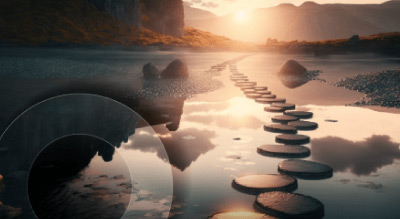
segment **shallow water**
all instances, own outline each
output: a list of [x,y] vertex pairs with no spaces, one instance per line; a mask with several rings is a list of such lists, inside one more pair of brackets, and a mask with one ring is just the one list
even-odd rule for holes
[[[263,125],[270,124],[273,116],[282,114],[265,112],[263,108],[269,105],[256,103],[253,99],[248,99],[229,77],[230,73],[229,66],[220,72],[206,73],[214,65],[245,55],[237,53],[147,52],[72,50],[33,50],[13,50],[11,58],[0,56],[0,63],[20,63],[0,72],[3,82],[1,98],[4,105],[2,127],[6,126],[13,116],[32,100],[69,80],[71,74],[64,72],[73,72],[72,77],[90,81],[92,77],[116,78],[130,82],[120,86],[132,86],[129,92],[140,92],[143,88],[140,71],[144,63],[152,62],[161,69],[175,58],[183,58],[187,60],[191,74],[196,76],[189,79],[191,96],[177,95],[187,89],[168,89],[147,99],[141,99],[137,105],[138,111],[150,124],[163,143],[172,167],[174,193],[171,214],[174,218],[204,218],[218,212],[247,210],[252,212],[255,196],[239,192],[231,187],[233,177],[249,174],[276,174],[278,165],[284,159],[262,156],[257,153],[257,147],[266,144],[275,144],[275,133],[264,132]],[[318,122],[318,129],[311,131],[299,131],[299,134],[310,135],[311,143],[305,145],[311,149],[311,156],[305,159],[328,164],[334,168],[333,178],[318,180],[298,179],[298,188],[295,192],[314,197],[325,205],[325,218],[382,218],[398,218],[397,200],[400,194],[400,156],[399,141],[400,123],[399,110],[376,107],[372,109],[348,106],[361,98],[363,94],[332,86],[319,80],[314,80],[293,89],[285,86],[275,74],[287,59],[295,59],[311,70],[321,70],[319,78],[331,82],[359,73],[370,73],[400,67],[399,59],[370,55],[340,55],[321,57],[302,55],[258,54],[244,54],[250,55],[236,61],[237,70],[262,86],[268,86],[272,93],[296,105],[296,110],[312,111],[315,116],[307,121]],[[167,158],[152,147],[146,140],[135,134],[136,141],[143,141],[142,147],[131,146],[132,140],[122,144],[120,149],[134,152],[147,166],[139,170],[145,175],[147,170],[155,165],[165,168],[169,166]],[[222,87],[199,85],[203,74],[208,74],[207,79],[222,83]],[[89,62],[90,77],[73,66],[69,69],[69,65],[85,66]],[[64,66],[62,74],[52,74],[58,67],[51,66],[55,57],[57,65]],[[36,67],[25,66],[23,59],[32,59],[37,56],[41,59],[28,62]],[[163,201],[157,200],[160,205],[159,212],[164,212]],[[154,188],[150,183],[146,191]],[[24,88],[31,92],[23,93]],[[159,206],[153,202],[150,206]],[[8,200],[2,200],[6,205]]]

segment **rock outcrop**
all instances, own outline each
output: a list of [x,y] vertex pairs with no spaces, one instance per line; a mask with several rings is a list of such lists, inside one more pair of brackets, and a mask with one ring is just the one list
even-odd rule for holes
[[306,77],[307,73],[307,69],[296,61],[294,60],[288,60],[282,67],[279,72],[279,75],[282,76],[291,76],[302,77]]
[[100,10],[100,11],[104,11],[109,13],[114,17],[123,22],[127,24],[132,25],[136,27],[140,27],[142,26],[141,15],[142,15],[141,10],[141,4],[140,0],[85,0],[90,3]]
[[154,80],[158,79],[160,74],[159,71],[155,65],[151,63],[148,63],[144,65],[142,70],[144,79],[147,80]]
[[161,77],[162,79],[171,78],[188,78],[189,74],[188,72],[188,68],[186,63],[179,59],[176,59],[167,66],[165,70],[161,73]]

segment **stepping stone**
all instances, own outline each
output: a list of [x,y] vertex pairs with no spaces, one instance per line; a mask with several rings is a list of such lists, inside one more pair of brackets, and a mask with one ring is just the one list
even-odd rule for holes
[[256,102],[265,104],[269,104],[279,102],[284,102],[287,100],[284,98],[258,98],[257,97]]
[[239,82],[246,82],[249,80],[247,79],[243,79],[233,80],[232,78],[232,81]]
[[212,219],[245,219],[277,219],[277,218],[267,215],[260,213],[248,211],[231,211],[233,212],[229,212],[217,213],[207,218]]
[[287,103],[273,103],[272,106],[284,108],[286,110],[290,110],[295,109],[295,104]]
[[244,79],[249,78],[247,76],[243,75],[231,75],[230,78],[233,79]]
[[296,127],[299,130],[314,130],[318,128],[318,124],[314,122],[304,121],[291,121],[293,122],[289,122],[288,125]]
[[258,84],[255,82],[236,82],[235,85],[236,86],[242,87],[243,86],[255,86]]
[[283,192],[279,191],[275,191],[273,192],[269,192],[263,193],[257,196],[254,206],[258,209],[267,214],[278,218],[287,219],[318,219],[324,217],[324,205],[318,200],[312,197],[296,193]]
[[272,107],[264,107],[264,111],[271,112],[284,112],[285,110],[284,108],[271,106]]
[[259,86],[255,87],[255,90],[261,91],[262,90],[268,90],[268,87],[266,86]]
[[251,93],[247,94],[246,93],[246,97],[254,99],[262,97],[261,96],[261,94]]
[[310,140],[309,136],[303,135],[302,135],[285,134],[281,135],[276,136],[276,142],[279,143],[287,144],[291,145],[296,144],[306,144],[310,142]]
[[257,152],[260,154],[268,156],[286,158],[301,158],[308,157],[310,154],[310,149],[304,146],[296,145],[262,145],[257,148]]
[[250,88],[251,89],[244,89],[243,92],[244,94],[255,93],[255,90]]
[[279,124],[271,124],[269,125],[264,125],[264,130],[267,131],[277,133],[295,134],[297,133],[297,129],[294,127],[289,125]]
[[283,123],[287,123],[292,121],[296,121],[300,119],[297,117],[285,115],[278,115],[276,116],[275,116],[271,118],[272,122]]
[[241,90],[250,89],[254,88],[254,86],[241,86],[240,88]]
[[272,94],[266,94],[262,95],[262,98],[276,98],[276,95]]
[[328,178],[332,176],[333,174],[333,169],[329,166],[328,165],[315,162],[306,160],[291,159],[281,162],[278,166],[278,170],[282,173],[283,173],[295,176],[300,178],[311,179],[319,179]]
[[263,94],[263,95],[267,95],[271,94],[271,91],[265,90],[256,90],[256,93]]
[[313,113],[312,112],[300,111],[287,111],[284,113],[285,115],[294,116],[302,119],[306,119],[311,118],[313,117]]
[[253,194],[258,194],[263,192],[272,191],[292,191],[297,189],[297,181],[295,178],[288,175],[278,174],[264,174],[262,175],[251,175],[243,176],[235,178],[232,182],[232,187],[242,192]]
[[245,74],[239,73],[233,73],[232,72],[231,77],[242,76],[248,77],[244,75]]

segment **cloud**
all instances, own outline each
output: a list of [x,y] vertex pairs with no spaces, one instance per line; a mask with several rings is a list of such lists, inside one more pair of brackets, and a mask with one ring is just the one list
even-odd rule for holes
[[389,136],[382,136],[374,135],[362,141],[353,142],[342,138],[329,136],[324,138],[316,139],[312,140],[312,158],[317,161],[331,165],[334,170],[339,172],[350,171],[357,175],[369,175],[372,173],[385,166],[393,164],[396,159],[400,159],[400,150],[399,148],[400,144],[392,141]]
[[217,8],[219,5],[215,3],[211,2],[205,2],[200,5],[207,8]]

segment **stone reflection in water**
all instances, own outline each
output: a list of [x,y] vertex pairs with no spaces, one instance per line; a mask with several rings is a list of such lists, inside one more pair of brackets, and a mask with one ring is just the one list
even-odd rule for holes
[[[113,160],[115,148],[102,140],[90,136],[82,135],[74,135],[62,138],[53,142],[41,152],[34,162],[29,175],[28,190],[30,202],[37,217],[41,219],[66,218],[121,218],[124,214],[125,210],[129,203],[132,186],[130,179],[128,168],[120,155],[116,153]],[[97,155],[102,159],[96,159]],[[109,169],[113,169],[110,173]]]
[[293,60],[288,60],[282,67],[278,73],[278,76],[284,86],[285,86],[292,89],[299,87],[314,79],[319,75],[320,71],[316,70],[317,71],[309,71],[303,66],[299,63]]
[[374,135],[362,141],[358,141],[356,142],[337,137],[331,136],[312,140],[312,159],[321,162],[328,164],[333,167],[334,171],[349,171],[357,175],[368,175],[377,171],[384,166],[393,164],[396,159],[400,159],[400,144],[392,141],[389,136],[384,136]]

